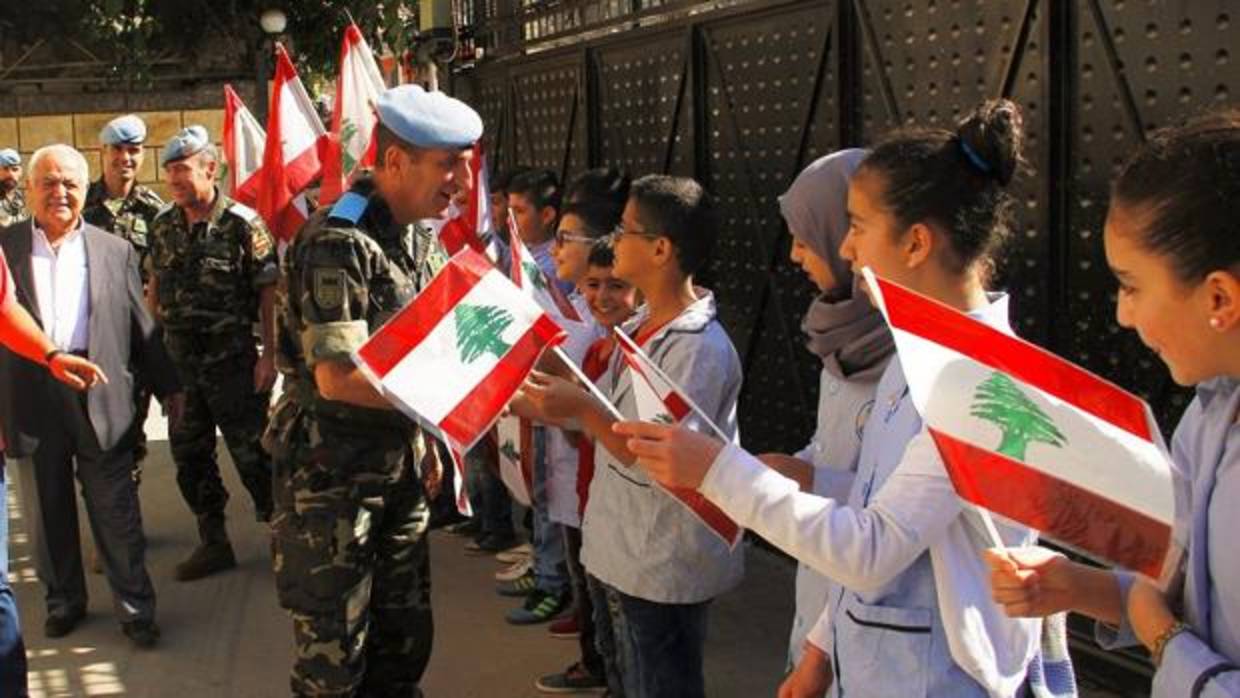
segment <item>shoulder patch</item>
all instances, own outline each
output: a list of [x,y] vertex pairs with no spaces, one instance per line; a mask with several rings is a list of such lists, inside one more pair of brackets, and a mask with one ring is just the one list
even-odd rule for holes
[[368,206],[369,199],[351,191],[342,195],[333,206],[329,215],[333,218],[347,221],[353,224],[358,222]]
[[227,210],[242,218],[248,222],[254,222],[256,218],[261,220],[258,213],[253,209],[239,202],[234,201],[229,206]]
[[329,269],[313,269],[313,295],[315,302],[321,310],[333,310],[342,306],[344,302],[346,278],[346,272],[342,269]]

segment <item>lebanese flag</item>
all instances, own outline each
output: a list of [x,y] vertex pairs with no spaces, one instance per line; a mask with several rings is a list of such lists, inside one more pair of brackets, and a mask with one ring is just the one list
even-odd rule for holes
[[275,236],[284,242],[290,240],[307,217],[308,212],[295,204],[295,199],[321,172],[320,152],[327,149],[327,135],[308,95],[282,45],[276,44],[276,73],[269,111],[267,136],[257,202],[257,209]]
[[320,205],[332,204],[348,187],[348,183],[359,168],[374,165],[375,155],[372,137],[376,119],[374,106],[386,86],[370,48],[357,25],[350,23],[345,30],[340,52],[339,69],[327,155],[323,164],[323,179],[320,194]]
[[263,129],[231,86],[226,83],[224,87],[225,99],[225,113],[223,129],[223,142],[228,170],[226,178],[227,192],[231,198],[248,206],[255,206],[257,198],[257,184],[260,178],[253,176],[261,170],[266,137]]
[[438,231],[440,241],[449,254],[454,254],[461,249],[469,247],[481,253],[492,256],[482,243],[482,236],[491,230],[491,210],[488,185],[488,175],[484,151],[480,141],[473,146],[472,189],[463,209],[459,209],[454,206],[448,217]]
[[965,500],[1037,530],[1059,543],[1160,581],[1172,565],[1172,528],[1175,511],[1170,460],[1149,407],[1135,396],[1085,370],[1034,345],[982,323],[954,309],[863,270],[871,294],[891,327],[912,400],[928,427],[958,494]]
[[415,298],[369,338],[353,355],[354,361],[375,386],[396,405],[443,436],[449,446],[465,452],[489,429],[536,363],[543,349],[563,342],[565,333],[547,314],[512,285],[506,277],[478,253],[467,249],[458,253]]
[[[729,441],[722,432],[709,418],[645,353],[637,344],[616,327],[614,332],[631,380],[639,420],[671,425],[681,423],[695,412],[699,419],[724,441]],[[683,504],[709,529],[734,548],[741,539],[743,531],[738,524],[696,490],[685,488],[664,488],[675,498]]]
[[525,506],[531,506],[533,489],[532,440],[532,425],[528,420],[509,415],[501,417],[496,424],[496,433],[498,445],[498,462],[501,479],[516,500]]
[[450,456],[454,470],[454,502],[459,513],[464,516],[472,517],[474,513],[468,495],[465,482],[466,474],[463,454],[449,445],[446,449]]
[[510,210],[508,220],[509,234],[511,250],[511,266],[509,278],[533,300],[555,317],[558,322],[583,323],[582,317],[553,280],[548,278],[521,239],[515,217]]

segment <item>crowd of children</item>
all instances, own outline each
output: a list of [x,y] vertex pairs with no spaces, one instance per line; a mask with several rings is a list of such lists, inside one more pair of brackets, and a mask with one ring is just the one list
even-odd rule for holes
[[[741,447],[736,425],[741,363],[717,316],[714,295],[694,282],[712,252],[719,224],[709,195],[691,179],[655,175],[634,180],[613,169],[591,170],[560,190],[550,172],[525,171],[491,184],[498,223],[511,209],[525,244],[588,322],[571,331],[566,351],[624,418],[620,420],[552,360],[543,361],[509,409],[533,423],[534,471],[530,549],[517,548],[507,497],[484,457],[471,462],[477,517],[464,527],[475,535],[474,551],[500,554],[514,566],[497,574],[501,592],[526,597],[506,618],[511,623],[553,622],[552,634],[580,636],[580,659],[565,670],[536,679],[539,691],[651,698],[704,696],[703,656],[711,600],[736,585],[743,575],[743,547],[731,548],[669,492],[695,489],[724,513],[800,561],[788,669],[779,698],[835,696],[1072,696],[1072,666],[1052,650],[1063,626],[1042,619],[1071,610],[1099,619],[1099,638],[1111,645],[1138,641],[1150,649],[1157,667],[1153,688],[1156,696],[1240,696],[1240,558],[1227,540],[1240,490],[1240,233],[1240,111],[1221,111],[1157,133],[1131,159],[1115,180],[1104,240],[1108,262],[1119,281],[1117,317],[1164,360],[1176,381],[1199,389],[1175,436],[1177,540],[1188,550],[1179,583],[1165,591],[1133,574],[1084,565],[1036,545],[1038,532],[1009,522],[998,525],[1005,549],[996,549],[978,512],[960,501],[910,396],[891,336],[858,277],[863,267],[1011,334],[1006,295],[989,288],[991,263],[1010,227],[1015,203],[1009,184],[1023,173],[1023,116],[1013,103],[999,99],[981,104],[952,130],[903,128],[864,150],[842,150],[809,164],[778,202],[792,239],[791,257],[820,291],[804,315],[805,346],[822,361],[816,431],[798,453],[750,455]],[[637,396],[610,330],[619,327],[701,410],[674,426],[637,421]]]

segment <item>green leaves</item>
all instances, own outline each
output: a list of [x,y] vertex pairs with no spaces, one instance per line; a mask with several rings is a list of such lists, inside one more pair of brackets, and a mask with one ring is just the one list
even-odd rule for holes
[[546,279],[541,269],[537,264],[525,261],[522,261],[521,264],[523,272],[530,280],[539,291],[548,291]]
[[512,346],[502,340],[502,334],[513,322],[513,316],[501,307],[470,305],[462,303],[456,307],[454,313],[456,324],[458,350],[464,363],[471,363],[489,352],[500,359]]
[[1002,441],[996,450],[1016,460],[1024,461],[1028,444],[1032,442],[1044,443],[1057,447],[1063,447],[1067,440],[1049,417],[1004,373],[995,372],[976,388],[970,415],[996,424],[1003,432]]

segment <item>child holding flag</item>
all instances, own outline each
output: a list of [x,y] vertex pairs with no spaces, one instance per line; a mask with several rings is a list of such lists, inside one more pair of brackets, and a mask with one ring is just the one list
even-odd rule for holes
[[[955,491],[936,448],[910,398],[902,364],[916,358],[903,356],[889,364],[877,387],[875,408],[865,427],[857,473],[846,499],[838,500],[801,492],[798,486],[738,447],[680,429],[630,421],[615,426],[646,473],[665,485],[696,488],[730,516],[833,580],[825,637],[836,675],[830,696],[1015,696],[1025,689],[1027,669],[1037,655],[1040,621],[1009,619],[989,597],[986,568],[979,555],[992,544],[978,513],[965,507]],[[916,129],[899,131],[875,147],[852,178],[847,199],[851,226],[840,252],[856,272],[864,267],[1008,333],[1006,297],[985,293],[987,258],[1009,225],[1014,198],[1005,190],[1017,171],[1023,134],[1020,112],[1010,101],[991,101],[981,105],[952,131]],[[1030,544],[1037,534],[1023,526],[1000,525],[1004,545]]]
[[[541,692],[560,693],[605,687],[617,698],[624,695],[616,660],[615,639],[605,593],[597,580],[580,563],[581,540],[580,519],[588,505],[588,492],[595,470],[595,450],[593,438],[579,434],[579,441],[573,452],[577,456],[575,487],[579,517],[577,526],[564,525],[567,555],[576,601],[573,619],[579,633],[580,658],[562,672],[541,677],[535,685]],[[596,325],[609,333],[589,346],[582,362],[582,370],[586,377],[597,382],[602,377],[616,348],[616,341],[610,333],[630,318],[637,308],[637,292],[632,285],[613,275],[614,251],[609,237],[602,237],[590,245],[584,275],[578,282],[578,287]],[[570,203],[565,211],[573,209]]]
[[[818,159],[804,170],[778,202],[792,239],[791,258],[822,292],[811,304],[802,323],[808,349],[822,360],[816,430],[809,444],[794,455],[764,454],[759,459],[800,483],[802,489],[824,496],[844,497],[855,475],[864,426],[872,411],[876,385],[894,352],[893,339],[880,313],[868,301],[838,250],[848,230],[847,197],[849,181],[868,151],[848,148]],[[796,582],[796,609],[789,645],[789,668],[795,668],[783,683],[780,695],[822,697],[830,683],[830,662],[823,649],[829,642],[810,631],[828,629],[828,618],[824,614],[831,581],[806,564],[799,565]]]
[[[709,601],[739,583],[743,573],[743,550],[731,548],[680,501],[631,466],[633,458],[622,439],[610,431],[615,418],[583,389],[561,379],[535,374],[522,390],[547,421],[564,422],[573,418],[597,443],[595,472],[582,525],[582,562],[605,588],[617,633],[617,653],[625,695],[643,698],[699,698],[704,695],[703,657]],[[717,318],[713,295],[693,285],[694,274],[704,266],[715,244],[718,222],[708,194],[691,179],[652,175],[634,181],[615,239],[615,276],[635,285],[647,303],[624,329],[732,441],[736,441],[736,404],[741,382],[740,360]],[[598,386],[624,415],[637,414],[636,395],[621,352],[615,352]],[[698,418],[689,418],[690,428],[709,428]]]
[[1117,627],[1099,626],[1099,639],[1114,647],[1139,641],[1150,650],[1156,669],[1152,694],[1157,698],[1219,698],[1240,696],[1240,556],[1231,535],[1240,529],[1240,420],[1240,239],[1235,227],[1240,216],[1240,111],[1228,109],[1152,135],[1124,167],[1114,183],[1104,235],[1107,261],[1119,282],[1117,317],[1119,325],[1136,330],[1142,341],[1159,355],[1179,385],[1196,385],[1197,395],[1176,428],[1171,454],[1180,471],[1174,481],[1177,508],[1174,538],[1186,550],[1182,572],[1166,592],[1132,573],[1088,567],[1044,548],[987,552],[994,597],[1011,616],[1041,616],[1068,608]]

